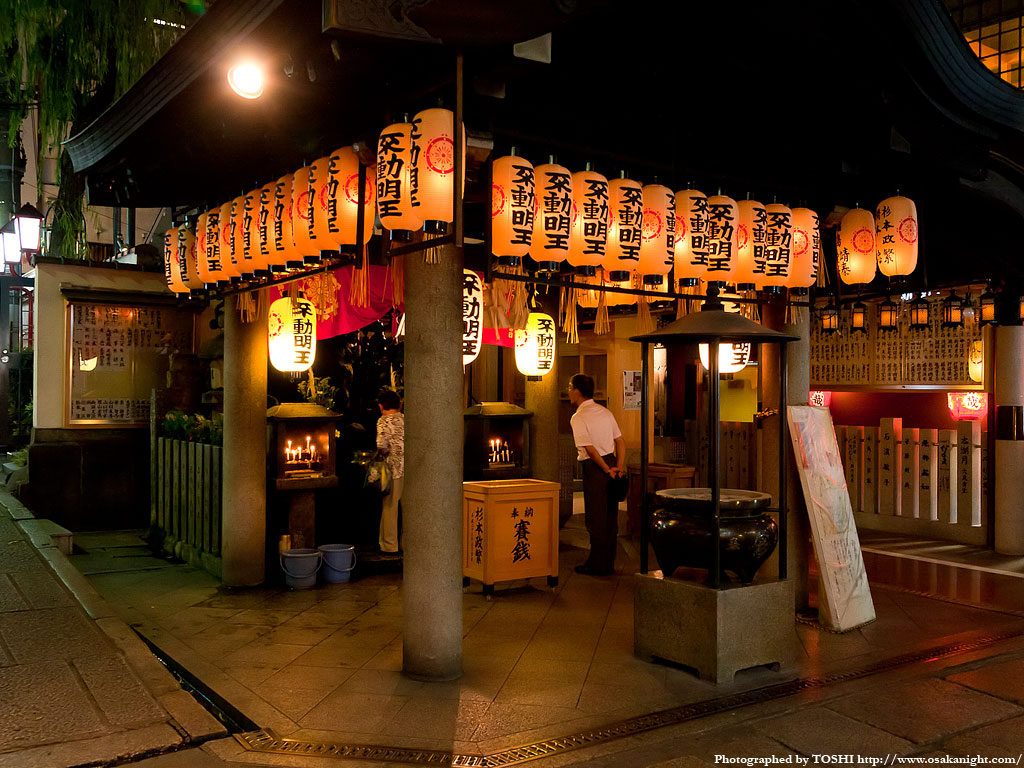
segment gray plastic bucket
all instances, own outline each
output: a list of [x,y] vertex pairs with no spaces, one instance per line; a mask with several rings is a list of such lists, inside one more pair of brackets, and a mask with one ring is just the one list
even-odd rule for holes
[[295,589],[300,589],[312,587],[316,584],[316,577],[322,563],[322,555],[318,550],[307,548],[283,550],[280,554],[280,563],[285,576],[285,582],[288,587]]
[[326,583],[340,583],[349,581],[351,573],[356,563],[356,558],[354,546],[345,544],[326,544],[318,547],[323,559],[323,578]]

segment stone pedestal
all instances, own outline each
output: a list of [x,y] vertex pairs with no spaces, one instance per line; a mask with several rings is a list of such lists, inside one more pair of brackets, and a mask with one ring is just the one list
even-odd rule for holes
[[693,667],[702,679],[716,683],[731,682],[736,672],[755,666],[768,665],[777,670],[795,662],[797,642],[795,630],[793,583],[789,580],[714,589],[689,581],[659,578],[648,574],[636,574],[634,591],[634,652],[637,657],[648,660],[655,657]]

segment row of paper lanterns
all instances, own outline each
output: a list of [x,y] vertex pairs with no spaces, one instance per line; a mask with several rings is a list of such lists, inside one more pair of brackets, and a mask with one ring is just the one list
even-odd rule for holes
[[915,268],[918,256],[919,227],[916,206],[911,199],[898,195],[881,200],[874,212],[856,207],[844,214],[837,231],[837,272],[844,283],[852,285],[870,283],[874,278],[877,270],[887,277],[910,275]]

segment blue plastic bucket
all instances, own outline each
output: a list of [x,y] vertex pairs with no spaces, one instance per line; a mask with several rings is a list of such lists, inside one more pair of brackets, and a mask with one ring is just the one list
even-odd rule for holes
[[345,544],[326,544],[318,547],[323,559],[323,580],[328,583],[340,583],[349,581],[351,573],[356,563],[356,558],[354,546]]
[[288,587],[295,589],[300,589],[312,587],[316,584],[316,577],[322,563],[322,555],[318,550],[307,548],[283,550],[280,554],[280,563],[285,576],[285,582]]

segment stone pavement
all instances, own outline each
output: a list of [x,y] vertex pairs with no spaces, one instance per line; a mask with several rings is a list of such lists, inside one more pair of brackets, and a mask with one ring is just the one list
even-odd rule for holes
[[29,511],[4,491],[0,491],[0,766],[55,768],[62,766],[101,764],[178,748],[225,735],[225,728],[180,687],[137,637],[37,527]]

